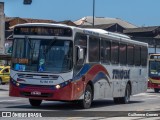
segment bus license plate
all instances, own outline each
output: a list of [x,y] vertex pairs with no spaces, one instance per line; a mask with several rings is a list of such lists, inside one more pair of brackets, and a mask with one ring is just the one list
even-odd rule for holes
[[41,95],[41,92],[37,91],[33,91],[32,90],[31,95]]

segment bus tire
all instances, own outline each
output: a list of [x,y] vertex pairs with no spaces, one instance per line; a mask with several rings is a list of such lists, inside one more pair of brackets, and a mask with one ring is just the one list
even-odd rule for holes
[[114,103],[117,104],[121,103],[121,99],[118,97],[114,97],[116,98],[112,98],[114,99]]
[[93,98],[91,97],[93,97],[93,93],[92,89],[90,85],[87,85],[84,93],[84,96],[83,100],[80,101],[80,104],[83,109],[87,109],[90,108]]
[[158,88],[154,88],[154,92],[157,93],[159,92],[159,89]]
[[0,86],[2,83],[2,79],[0,77]]
[[36,107],[36,106],[40,106],[42,102],[42,100],[29,99],[29,101],[30,105]]
[[131,88],[129,84],[126,85],[125,96],[121,98],[121,103],[126,104],[130,102]]

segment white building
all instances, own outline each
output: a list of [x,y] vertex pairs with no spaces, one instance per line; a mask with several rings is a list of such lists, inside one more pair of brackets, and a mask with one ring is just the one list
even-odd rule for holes
[[[94,20],[94,25],[99,25],[110,24],[117,23],[118,24],[124,28],[137,28],[137,26],[125,21],[118,18],[111,18],[99,17],[95,17]],[[93,17],[91,16],[88,16],[84,17],[74,22],[75,24],[81,26],[88,25],[92,26],[93,22]]]
[[5,34],[5,21],[4,8],[4,2],[0,2],[0,54],[4,54],[4,48]]

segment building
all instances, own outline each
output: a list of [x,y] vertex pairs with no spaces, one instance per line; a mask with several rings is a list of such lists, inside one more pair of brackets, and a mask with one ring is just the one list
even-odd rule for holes
[[64,24],[72,26],[77,26],[75,23],[70,20],[63,20],[65,21],[55,22],[58,24],[59,23],[60,24]]
[[[94,25],[94,28],[102,29],[107,31],[114,32],[123,33],[123,31],[127,28],[125,28],[121,26],[117,23],[112,23],[110,24],[106,24]],[[88,25],[84,25],[79,27],[88,28],[93,28],[93,26]]]
[[5,38],[4,34],[5,28],[5,21],[4,8],[4,2],[0,2],[0,54],[4,54],[4,44]]
[[149,53],[160,53],[160,26],[150,26],[148,27],[143,27],[128,29],[124,30],[123,33],[128,35],[133,39],[140,41],[145,42],[149,44]]
[[[104,25],[108,24],[106,25],[111,24],[117,24],[121,26],[126,29],[127,28],[136,28],[138,27],[130,23],[125,21],[118,18],[111,18],[99,17],[95,17],[94,19],[94,23],[95,27],[97,25]],[[92,26],[93,24],[93,17],[91,16],[86,16],[88,17],[84,17],[74,22],[76,25],[81,26],[87,26],[85,25],[89,26]]]
[[56,21],[52,20],[37,19],[26,18],[14,17],[5,17],[5,30],[9,30],[10,29],[16,25],[18,24],[31,23],[56,23]]
[[7,64],[8,64],[9,59],[10,61],[10,56],[6,55],[5,52],[5,21],[4,6],[4,2],[0,2],[0,65]]

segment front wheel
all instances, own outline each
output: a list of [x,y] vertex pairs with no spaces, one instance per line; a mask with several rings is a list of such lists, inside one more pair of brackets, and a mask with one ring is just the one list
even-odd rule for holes
[[42,100],[29,99],[29,102],[31,106],[40,106],[42,102]]
[[2,79],[0,77],[0,86],[2,83]]
[[93,98],[93,93],[92,89],[90,85],[87,85],[84,93],[84,97],[82,101],[81,99],[81,107],[85,109],[86,109],[90,108]]
[[156,87],[154,90],[155,93],[158,93],[159,91],[158,87],[157,89]]

